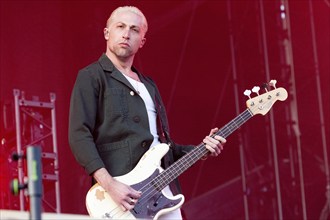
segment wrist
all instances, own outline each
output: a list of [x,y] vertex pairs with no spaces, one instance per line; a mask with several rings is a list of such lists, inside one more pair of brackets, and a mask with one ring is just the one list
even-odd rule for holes
[[93,173],[93,175],[94,179],[102,186],[104,186],[108,184],[114,180],[113,178],[108,172],[105,168],[101,168],[97,170]]

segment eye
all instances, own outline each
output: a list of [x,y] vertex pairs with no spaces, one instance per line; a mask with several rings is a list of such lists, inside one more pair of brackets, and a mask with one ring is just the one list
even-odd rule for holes
[[140,28],[136,26],[132,26],[131,29],[133,32],[138,33],[140,32]]
[[118,26],[116,27],[121,29],[125,27],[124,24],[120,23],[119,23],[116,25]]

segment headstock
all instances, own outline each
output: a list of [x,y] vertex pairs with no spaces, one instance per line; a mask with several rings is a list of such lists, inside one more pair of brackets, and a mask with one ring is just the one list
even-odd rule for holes
[[[266,92],[266,93],[260,95],[259,93],[260,87],[257,86],[253,87],[252,92],[250,91],[252,90],[245,90],[244,95],[249,96],[249,100],[245,103],[253,115],[260,114],[265,115],[271,108],[274,103],[278,100],[283,101],[287,99],[288,95],[287,91],[283,88],[276,88],[276,80],[271,80],[268,84],[264,84],[263,86]],[[257,94],[257,96],[252,98],[250,97],[251,93],[253,92]],[[275,89],[268,91],[267,87],[269,86],[274,88]]]

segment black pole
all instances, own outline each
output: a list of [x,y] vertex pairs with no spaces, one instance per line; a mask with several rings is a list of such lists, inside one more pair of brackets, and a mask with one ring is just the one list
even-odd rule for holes
[[41,220],[41,213],[42,183],[42,175],[41,152],[41,148],[38,146],[29,146],[27,149],[27,155],[28,177],[28,192],[30,199],[30,219],[37,220]]

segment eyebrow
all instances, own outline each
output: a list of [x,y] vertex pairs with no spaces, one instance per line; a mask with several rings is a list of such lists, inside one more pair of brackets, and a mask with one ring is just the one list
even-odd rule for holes
[[136,28],[140,30],[142,28],[140,26],[136,25],[129,25],[123,22],[119,21],[118,22],[114,24],[118,25],[116,24],[122,24],[126,26],[130,26],[128,27],[130,28],[133,29],[131,28]]

